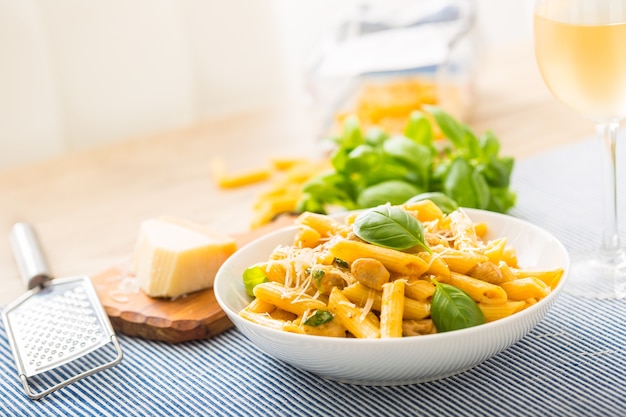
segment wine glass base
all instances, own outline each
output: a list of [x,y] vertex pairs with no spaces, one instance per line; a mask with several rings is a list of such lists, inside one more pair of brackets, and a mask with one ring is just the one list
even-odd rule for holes
[[570,276],[563,290],[567,293],[575,296],[594,299],[617,299],[626,298],[626,253],[621,250],[614,254],[598,253],[573,254]]

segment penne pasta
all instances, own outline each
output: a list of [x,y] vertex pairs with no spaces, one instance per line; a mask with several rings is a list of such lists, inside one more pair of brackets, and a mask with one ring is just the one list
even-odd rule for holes
[[272,328],[278,330],[283,330],[283,327],[287,324],[285,321],[272,318],[272,317],[267,314],[257,313],[244,309],[238,314],[243,318],[266,327]]
[[546,283],[548,285],[553,289],[557,286],[564,272],[562,268],[551,270],[544,270],[540,271],[534,270],[525,270],[516,268],[511,270],[514,276],[518,278],[535,277]]
[[448,283],[467,292],[473,300],[479,303],[490,304],[504,304],[507,300],[507,293],[502,287],[477,279],[461,274],[453,272]]
[[363,242],[352,240],[337,240],[330,248],[331,253],[335,256],[349,263],[353,262],[360,258],[371,258],[379,260],[389,271],[408,276],[419,276],[427,270],[429,265],[417,255],[407,253],[369,244]]
[[426,252],[420,252],[416,255],[421,258],[428,264],[428,268],[424,274],[432,275],[440,277],[442,276],[447,277],[450,275],[450,269],[446,261],[439,256],[433,256],[433,254]]
[[294,247],[300,247],[313,248],[320,243],[321,235],[319,231],[309,226],[304,225],[300,225],[297,233],[294,239]]
[[439,221],[443,220],[444,214],[440,208],[435,203],[430,200],[422,200],[417,202],[407,203],[403,204],[402,206],[405,210],[410,211],[414,211],[417,213],[416,218],[422,222],[428,222],[437,220]]
[[380,333],[379,324],[368,314],[364,315],[362,310],[347,299],[340,290],[335,288],[331,293],[328,306],[335,317],[347,330],[359,338],[380,338]]
[[486,255],[489,259],[489,261],[497,265],[500,262],[504,260],[504,251],[506,247],[507,241],[506,237],[488,242],[486,246],[482,251],[482,254]]
[[298,224],[307,226],[315,230],[323,237],[328,237],[334,235],[339,235],[346,236],[350,229],[349,227],[329,216],[309,212],[305,212],[296,219],[296,223]]
[[501,286],[506,292],[510,300],[524,300],[530,298],[543,298],[551,292],[550,286],[538,278],[532,276],[520,278],[500,284]]
[[420,279],[413,279],[407,281],[405,285],[405,296],[412,299],[422,301],[426,301],[431,299],[434,293],[435,289],[435,285],[431,282],[426,280]]
[[381,309],[380,314],[380,337],[385,338],[402,337],[402,326],[405,296],[404,293],[405,280],[396,280],[383,284]]
[[271,282],[267,282],[256,285],[254,289],[254,296],[261,300],[274,305],[278,308],[298,315],[302,315],[309,310],[323,309],[327,307],[325,303],[306,294],[301,294],[280,284]]
[[516,313],[520,311],[526,307],[526,301],[508,301],[502,304],[489,304],[479,303],[478,305],[484,315],[487,322],[498,320]]
[[285,278],[287,274],[287,269],[284,263],[278,262],[265,262],[257,265],[263,270],[269,281],[285,284]]
[[299,317],[296,314],[280,309],[277,308],[272,311],[268,313],[270,317],[277,320],[281,320],[287,322],[291,322]]
[[474,251],[465,251],[457,249],[436,247],[438,248],[433,248],[434,253],[446,263],[450,271],[457,272],[457,273],[466,274],[479,263],[490,261],[487,256]]
[[[442,303],[465,305],[476,304],[488,322],[508,317],[540,301],[557,286],[564,273],[562,267],[551,270],[532,270],[519,267],[515,248],[509,246],[506,238],[484,241],[488,228],[485,223],[475,224],[461,209],[446,215],[430,200],[397,206],[407,213],[398,213],[397,208],[378,211],[366,222],[355,222],[357,213],[348,214],[343,222],[322,214],[302,213],[295,222],[299,226],[291,245],[276,246],[266,261],[252,265],[263,270],[268,281],[260,283],[255,279],[245,280],[247,292],[255,295],[253,301],[240,312],[241,316],[253,322],[287,332],[330,337],[392,338],[430,334],[438,331],[431,316],[431,302],[439,303],[432,310],[442,315]],[[463,292],[454,291],[455,298],[433,297],[438,290],[446,291],[443,285],[437,287],[436,282],[447,284]],[[414,229],[414,222],[423,222],[422,227]],[[362,235],[364,224],[370,228]]]
[[270,303],[263,301],[256,297],[246,308],[249,312],[260,314],[268,314],[272,312],[276,309],[276,306]]
[[[351,302],[361,307],[369,305],[372,310],[381,312],[382,303],[382,292],[370,289],[359,283],[355,283],[343,289],[342,292]],[[422,319],[430,316],[430,303],[405,297],[404,304],[403,315],[404,319]]]

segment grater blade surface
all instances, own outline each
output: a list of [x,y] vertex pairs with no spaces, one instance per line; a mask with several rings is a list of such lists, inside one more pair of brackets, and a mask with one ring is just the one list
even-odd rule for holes
[[[1,312],[21,382],[27,395],[32,399],[39,399],[80,379],[116,365],[122,361],[123,354],[106,313],[88,276],[81,276],[53,279],[34,228],[28,223],[21,222],[14,225],[11,235],[11,241],[18,266],[23,279],[27,284],[29,291]],[[91,362],[89,368],[81,370],[77,359],[89,357],[109,342],[115,353],[114,357]],[[37,390],[32,390],[31,381],[61,371],[62,377],[51,384],[46,383]],[[68,374],[63,368],[73,368]]]
[[113,333],[109,323],[102,318],[101,306],[93,301],[89,286],[85,285],[84,277],[56,279],[53,284],[46,287],[19,300],[5,311],[7,326],[14,345],[14,354],[21,374],[30,377],[63,365],[109,343]]

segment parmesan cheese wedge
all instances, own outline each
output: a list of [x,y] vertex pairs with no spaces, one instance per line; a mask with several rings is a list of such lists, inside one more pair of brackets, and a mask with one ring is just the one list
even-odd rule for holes
[[175,298],[196,291],[212,287],[217,271],[222,264],[237,248],[235,240],[225,235],[221,235],[195,224],[178,219],[163,217],[164,218],[149,219],[142,222],[134,256],[134,271],[142,291],[150,297],[158,297]]

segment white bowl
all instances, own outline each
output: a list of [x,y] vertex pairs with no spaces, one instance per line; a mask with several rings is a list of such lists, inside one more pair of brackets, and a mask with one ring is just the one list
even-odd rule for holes
[[564,274],[556,289],[538,303],[509,317],[466,329],[430,335],[390,339],[364,339],[323,337],[284,332],[262,326],[241,318],[238,314],[251,300],[246,294],[242,280],[242,272],[250,265],[266,260],[275,246],[292,244],[296,228],[290,227],[273,232],[250,243],[233,254],[218,271],[214,285],[217,301],[238,329],[265,353],[299,368],[315,373],[322,377],[346,383],[369,385],[396,385],[418,383],[439,379],[460,373],[473,367],[511,346],[531,331],[550,309],[564,286],[569,272],[569,256],[563,245],[553,236],[537,226],[507,215],[472,209],[464,209],[475,222],[487,222],[489,229],[488,240],[507,236],[509,244],[516,249],[519,262],[522,267],[543,269],[564,268]]

